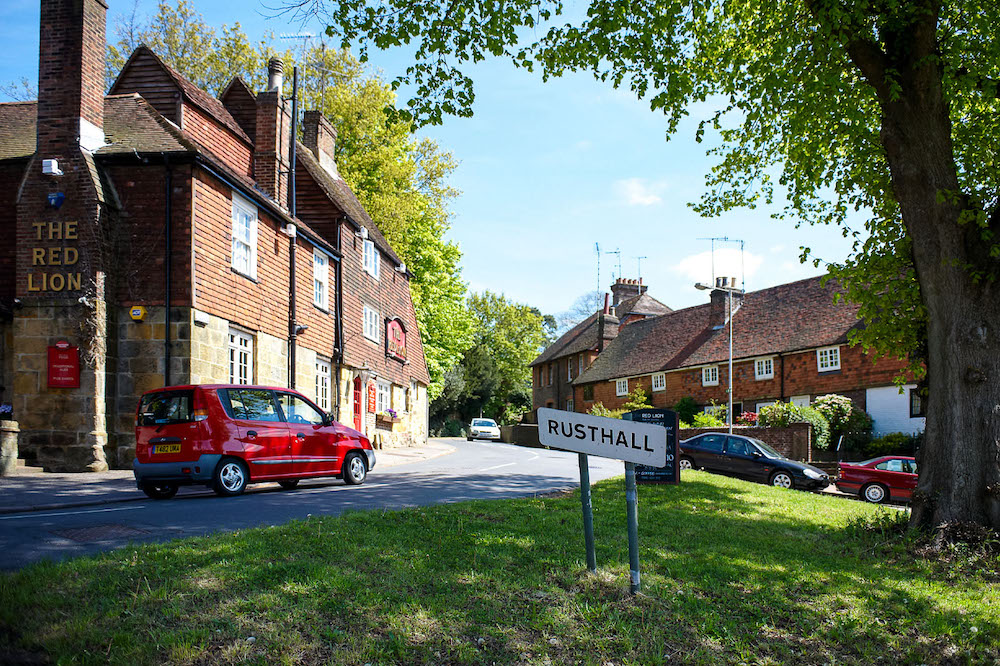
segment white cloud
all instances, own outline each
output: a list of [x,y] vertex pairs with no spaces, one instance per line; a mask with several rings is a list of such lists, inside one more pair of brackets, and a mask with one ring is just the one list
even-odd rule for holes
[[714,276],[721,277],[735,277],[738,286],[742,286],[744,280],[749,284],[763,263],[763,258],[750,252],[740,253],[739,249],[724,248],[715,250],[714,263],[711,250],[685,257],[674,265],[673,271],[684,276],[692,283],[697,282],[708,284],[712,283],[714,265]]
[[649,206],[662,203],[662,199],[659,193],[666,188],[666,182],[647,183],[646,179],[634,178],[622,180],[614,182],[614,188],[616,192],[628,206]]

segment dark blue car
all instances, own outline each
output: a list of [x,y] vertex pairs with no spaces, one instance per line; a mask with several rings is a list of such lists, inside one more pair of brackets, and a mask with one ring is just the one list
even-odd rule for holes
[[826,473],[810,465],[790,460],[759,439],[738,435],[729,435],[722,433],[704,433],[679,442],[679,465],[681,469],[700,469],[781,487],[811,490],[821,490],[829,485],[830,479]]

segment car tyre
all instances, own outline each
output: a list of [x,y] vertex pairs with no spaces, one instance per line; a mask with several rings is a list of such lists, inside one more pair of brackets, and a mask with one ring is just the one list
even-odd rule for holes
[[875,504],[882,504],[888,499],[889,493],[884,485],[876,483],[869,483],[861,488],[860,495],[865,501]]
[[249,480],[249,474],[246,466],[242,461],[235,458],[224,458],[218,465],[213,475],[214,489],[217,494],[225,497],[236,496],[243,493]]
[[688,457],[681,457],[678,462],[680,470],[694,470],[694,464],[692,459]]
[[163,500],[172,498],[178,492],[178,485],[169,483],[148,483],[142,485],[142,491],[150,498],[156,500]]
[[470,435],[468,438],[467,436],[467,441],[472,442],[473,440],[473,439]]
[[794,482],[790,473],[783,470],[777,470],[771,477],[770,482],[772,486],[790,489],[794,489]]
[[277,481],[280,487],[286,490],[290,490],[296,488],[299,483],[300,479],[291,479],[289,480],[285,480]]
[[365,481],[367,473],[367,466],[365,461],[361,454],[355,451],[348,454],[344,460],[343,473],[343,477],[346,484],[351,485],[360,485]]

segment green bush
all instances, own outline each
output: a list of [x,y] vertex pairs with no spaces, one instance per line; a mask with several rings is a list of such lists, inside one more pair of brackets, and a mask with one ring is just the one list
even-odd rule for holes
[[694,427],[700,428],[721,427],[726,426],[726,421],[718,417],[715,413],[705,412],[700,412],[695,414],[693,420]]
[[652,408],[652,404],[650,403],[647,395],[641,386],[637,386],[628,396],[627,401],[623,404],[622,413],[635,410]]
[[809,423],[813,429],[813,445],[819,449],[827,449],[830,445],[830,427],[825,417],[817,410],[810,407],[801,407],[786,403],[776,403],[762,407],[758,414],[758,425],[762,427],[786,427],[793,423]]
[[442,432],[443,436],[448,437],[466,436],[466,434],[462,423],[455,419],[448,419],[443,423]]
[[596,402],[588,413],[592,415],[611,418],[621,418],[621,416],[625,411],[624,409],[612,410],[604,406],[602,402]]
[[884,455],[913,455],[919,447],[923,438],[923,433],[909,434],[899,432],[887,434],[872,440],[862,449],[863,453],[868,459]]
[[797,418],[796,422],[807,422],[811,424],[813,428],[813,446],[819,449],[828,449],[830,446],[830,428],[829,424],[822,414],[817,410],[810,407],[796,407],[797,413]]
[[689,396],[684,396],[672,408],[678,415],[679,420],[684,423],[691,423],[695,415],[701,411],[693,398]]
[[795,406],[790,403],[776,402],[770,405],[767,405],[761,408],[758,413],[758,426],[763,427],[787,427],[790,423],[794,422],[795,414]]

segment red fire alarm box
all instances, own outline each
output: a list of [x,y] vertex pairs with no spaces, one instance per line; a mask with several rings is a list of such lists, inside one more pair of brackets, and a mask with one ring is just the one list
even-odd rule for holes
[[69,345],[66,341],[59,341],[56,345],[48,347],[47,378],[47,387],[52,388],[80,388],[80,374],[79,351],[78,347]]

